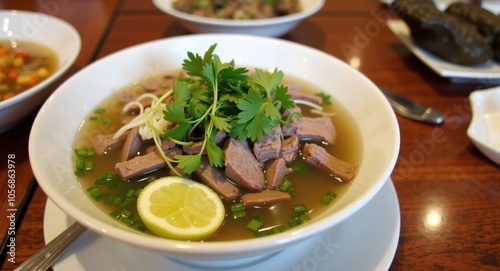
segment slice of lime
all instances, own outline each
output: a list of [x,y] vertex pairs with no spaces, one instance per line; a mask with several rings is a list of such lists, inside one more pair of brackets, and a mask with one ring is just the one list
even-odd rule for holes
[[222,224],[225,217],[225,208],[219,196],[212,190],[206,186],[190,179],[174,176],[169,176],[157,180],[147,185],[140,194],[137,201],[137,206],[138,212],[143,222],[149,230],[160,237],[183,240],[202,240],[207,238],[214,234]]

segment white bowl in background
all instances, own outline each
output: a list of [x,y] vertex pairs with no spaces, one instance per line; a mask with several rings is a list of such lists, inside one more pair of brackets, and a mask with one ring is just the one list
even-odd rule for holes
[[487,157],[500,166],[500,87],[496,87],[489,89],[472,91],[469,96],[472,112],[472,119],[467,131],[467,134],[475,146]]
[[0,39],[14,39],[22,41],[29,41],[44,45],[53,50],[58,59],[58,65],[54,73],[41,82],[25,91],[5,101],[0,101],[0,133],[7,130],[22,120],[44,102],[49,95],[50,89],[46,88],[68,70],[74,62],[80,52],[81,44],[81,40],[79,35],[75,28],[68,23],[58,18],[45,14],[32,12],[12,10],[4,10],[0,12],[0,19],[2,23],[2,31],[0,31]]
[[[29,141],[29,155],[34,174],[40,186],[52,201],[71,217],[95,232],[131,245],[180,259],[193,260],[231,260],[258,257],[278,251],[311,237],[341,222],[356,212],[373,198],[388,179],[397,159],[400,143],[398,123],[392,109],[379,89],[365,76],[337,58],[316,49],[288,41],[264,37],[229,34],[194,34],[148,42],[117,52],[99,60],[81,70],[66,81],[53,93],[41,108],[34,122]],[[224,62],[233,60],[239,66],[281,69],[285,74],[311,83],[328,94],[345,107],[360,131],[362,156],[356,178],[344,195],[321,215],[303,225],[272,236],[235,241],[205,242],[189,242],[165,239],[143,234],[130,229],[111,218],[96,206],[80,186],[73,172],[72,149],[76,134],[82,122],[105,98],[134,81],[142,79],[152,71],[158,72],[179,69],[188,52],[202,54],[214,43],[218,43],[215,52]]]
[[325,0],[301,0],[302,11],[298,13],[272,18],[262,19],[242,20],[220,19],[204,17],[190,14],[174,9],[173,4],[174,0],[153,0],[153,3],[162,11],[176,18],[185,29],[193,33],[224,33],[247,34],[274,37],[278,37],[284,35],[293,29],[303,20],[319,11],[324,6]]

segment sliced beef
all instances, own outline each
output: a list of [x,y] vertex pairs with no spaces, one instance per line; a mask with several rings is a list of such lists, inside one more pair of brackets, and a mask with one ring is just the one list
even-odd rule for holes
[[126,91],[123,92],[122,91],[118,97],[118,101],[125,104],[132,101],[136,100],[139,96],[138,94],[132,92]]
[[250,190],[262,190],[265,186],[265,179],[263,171],[261,169],[261,165],[255,158],[246,141],[241,141],[233,138],[229,138],[224,145],[225,163],[225,173],[229,178],[239,185]]
[[233,184],[229,181],[222,171],[218,168],[210,165],[208,159],[205,157],[203,157],[202,162],[200,168],[195,171],[194,174],[199,180],[209,187],[213,189],[216,193],[227,201],[231,201],[237,198],[240,194],[239,189]]
[[283,133],[289,136],[294,135],[298,137],[301,141],[307,141],[324,142],[329,144],[333,144],[335,142],[337,134],[334,126],[330,118],[326,116],[313,118],[309,117],[303,117],[296,121],[290,123],[285,126],[289,126],[283,129]]
[[[165,152],[166,152],[173,148],[177,146],[175,142],[168,140],[162,140],[161,145],[161,149]],[[154,144],[150,146],[146,149],[146,153],[148,153],[153,152],[158,150],[157,146]]]
[[280,153],[281,147],[281,127],[282,126],[278,125],[273,128],[270,134],[266,135],[265,134],[261,140],[255,142],[253,146],[253,150],[254,154],[258,161],[265,161],[265,160],[278,158]]
[[259,192],[253,193],[248,193],[241,196],[241,201],[245,207],[262,206],[267,206],[275,204],[281,202],[290,201],[292,197],[288,193],[277,190],[264,190]]
[[286,163],[290,163],[294,160],[298,153],[299,148],[299,144],[300,142],[298,137],[296,136],[290,136],[282,141],[280,153],[280,157],[284,159]]
[[167,90],[173,87],[173,84],[175,80],[175,76],[169,75],[167,75],[160,78],[154,77],[141,81],[142,85],[147,92],[160,92],[165,93],[165,90]]
[[284,180],[286,175],[293,171],[291,168],[287,168],[285,160],[283,158],[279,158],[271,161],[268,161],[265,166],[265,176],[267,183],[268,187],[271,189],[276,189],[280,187]]
[[110,134],[101,134],[97,135],[92,138],[91,142],[96,154],[101,155],[123,144],[125,141],[129,132],[125,132],[123,135],[115,139],[112,137],[114,137],[114,133]]
[[[295,135],[299,127],[301,118],[296,116],[294,116],[287,125],[282,126],[282,135],[285,137]],[[287,109],[282,112],[282,116],[283,118],[287,118],[290,114],[298,112],[299,113],[301,113],[301,109],[297,105],[297,107],[291,109]]]
[[309,164],[327,172],[327,173],[339,178],[343,181],[351,181],[354,179],[357,168],[357,165],[349,162],[343,161],[331,155],[322,147],[318,145],[311,143],[305,143],[303,150],[303,154],[305,161]]
[[[168,165],[163,158],[157,151],[153,151],[141,156],[137,156],[127,161],[119,162],[115,165],[115,169],[119,176],[124,179],[128,179],[140,176],[140,175],[164,168]],[[176,147],[169,150],[164,154],[168,157],[172,159],[174,155],[182,154],[182,150]]]
[[176,143],[172,141],[168,140],[163,140],[161,144],[161,146],[162,150],[166,152],[167,151],[175,147],[176,147]]
[[320,97],[313,94],[305,93],[300,91],[300,89],[298,90],[295,88],[289,88],[288,94],[291,95],[293,100],[303,100],[311,102],[317,104],[321,104],[323,101],[324,100]]
[[[184,152],[187,154],[198,154],[200,151],[202,147],[203,143],[203,141],[198,141],[200,142],[194,142],[194,143],[190,145],[186,145],[182,147]],[[215,136],[215,144],[219,146],[220,146],[224,143],[227,138],[228,137],[226,132],[222,131],[218,131]],[[204,154],[206,153],[206,149],[205,148]]]
[[130,130],[130,131],[124,143],[122,150],[121,161],[126,161],[134,157],[135,156],[142,145],[142,139],[140,135],[139,134],[139,127],[135,127]]

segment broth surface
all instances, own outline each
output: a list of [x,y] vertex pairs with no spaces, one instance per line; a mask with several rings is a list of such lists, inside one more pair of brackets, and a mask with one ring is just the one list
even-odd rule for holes
[[[246,208],[246,217],[233,219],[230,207],[234,202],[225,202],[226,208],[226,219],[218,233],[205,241],[216,241],[239,240],[249,238],[255,238],[254,233],[246,228],[246,224],[251,220],[254,213],[258,213],[264,223],[263,228],[272,227],[279,225],[284,225],[289,228],[286,224],[292,213],[291,206],[295,204],[305,204],[309,210],[309,216],[313,219],[335,203],[349,187],[350,183],[342,183],[333,177],[318,169],[308,166],[308,172],[304,175],[293,172],[287,177],[291,181],[296,192],[291,202],[277,204],[273,206],[256,208]],[[97,107],[107,109],[103,114],[92,113],[82,124],[74,143],[74,148],[90,147],[92,138],[96,135],[114,133],[121,127],[123,115],[121,111],[123,104],[117,100],[120,92],[124,91],[141,92],[143,88],[140,82],[135,82],[107,98]],[[329,153],[345,161],[358,164],[361,160],[361,140],[359,131],[347,110],[332,97],[332,104],[324,111],[334,111],[335,115],[331,117],[337,132],[336,143],[325,147]],[[94,181],[104,172],[114,172],[115,163],[119,160],[121,150],[111,151],[104,155],[94,157],[94,168],[83,176],[79,178],[80,184],[84,190],[94,185]],[[298,79],[285,76],[283,84],[301,86],[302,92],[313,93],[321,92],[317,88]],[[329,205],[322,204],[320,200],[329,190],[338,195]],[[102,200],[94,202],[107,214],[117,209],[114,205],[105,204]],[[124,187],[130,186],[136,188],[146,185],[148,182],[136,183],[124,183],[120,184]],[[303,116],[318,116],[307,112],[310,110],[303,107]],[[302,163],[299,155],[294,163],[286,166],[291,167],[295,164]],[[103,124],[98,120],[104,118],[109,119],[109,123]],[[135,204],[130,210],[135,212]],[[143,148],[140,152],[146,152]]]

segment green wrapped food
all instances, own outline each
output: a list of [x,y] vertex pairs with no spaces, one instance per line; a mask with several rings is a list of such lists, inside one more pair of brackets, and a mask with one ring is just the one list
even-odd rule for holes
[[473,24],[482,35],[485,36],[488,40],[492,40],[496,34],[500,33],[500,17],[489,11],[481,7],[470,3],[456,2],[449,5],[445,11],[445,13],[449,14],[469,23]]

